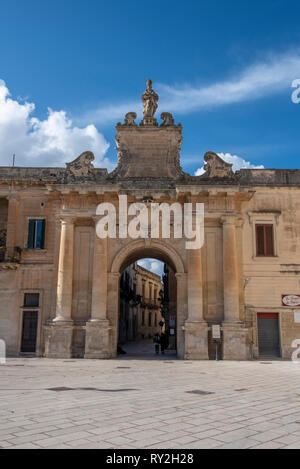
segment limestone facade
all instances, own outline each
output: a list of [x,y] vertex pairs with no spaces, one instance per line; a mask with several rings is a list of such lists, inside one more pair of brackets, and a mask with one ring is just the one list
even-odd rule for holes
[[[5,230],[4,257],[0,258],[0,339],[5,340],[8,354],[15,356],[26,353],[42,356],[64,358],[81,356],[87,358],[114,358],[117,352],[120,274],[131,264],[141,258],[157,258],[169,265],[175,274],[177,302],[176,307],[177,349],[178,357],[184,359],[212,359],[211,326],[217,324],[222,328],[222,351],[224,359],[243,360],[259,357],[259,338],[269,331],[258,330],[259,318],[263,314],[278,318],[280,357],[289,360],[293,351],[292,341],[300,338],[299,307],[295,299],[300,293],[300,170],[242,169],[234,174],[231,167],[211,151],[205,155],[205,173],[200,176],[192,176],[184,172],[180,165],[180,152],[182,141],[182,128],[169,113],[163,113],[161,125],[154,116],[158,98],[149,82],[144,97],[144,117],[141,124],[135,123],[135,113],[128,113],[123,124],[118,123],[116,140],[119,160],[117,168],[111,173],[93,166],[93,153],[85,152],[64,168],[0,168],[0,229]],[[185,250],[185,238],[98,238],[94,231],[98,220],[97,207],[101,202],[111,202],[119,210],[119,195],[128,195],[128,202],[204,203],[205,209],[205,242],[201,250]],[[288,304],[282,304],[282,295],[294,295]]]

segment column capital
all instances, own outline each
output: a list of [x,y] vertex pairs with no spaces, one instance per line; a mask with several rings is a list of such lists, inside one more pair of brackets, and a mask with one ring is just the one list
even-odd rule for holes
[[61,223],[62,224],[68,225],[72,225],[74,224],[77,217],[75,216],[63,215],[59,215],[56,217],[56,221]]
[[178,279],[183,279],[187,277],[187,273],[183,272],[178,272],[180,273],[175,273],[175,277]]
[[116,272],[109,272],[108,275],[111,279],[112,278],[119,279],[121,275],[120,273]]
[[102,216],[103,215],[92,215],[91,218],[96,224],[100,219],[101,221]]
[[237,220],[237,216],[232,214],[228,215],[224,215],[220,217],[220,222],[224,225],[236,225]]
[[20,195],[18,193],[14,192],[13,193],[9,193],[6,198],[8,201],[13,200],[20,201]]

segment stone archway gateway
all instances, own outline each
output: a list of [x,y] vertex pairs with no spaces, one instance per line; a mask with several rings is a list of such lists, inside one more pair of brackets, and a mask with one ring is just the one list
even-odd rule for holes
[[[212,331],[221,330],[223,359],[243,360],[259,356],[259,338],[270,325],[270,314],[278,316],[279,352],[283,358],[290,358],[293,351],[291,343],[299,336],[299,322],[293,306],[281,301],[281,297],[296,296],[300,261],[295,258],[295,239],[284,234],[297,232],[300,170],[243,169],[234,173],[231,166],[211,151],[204,155],[204,173],[197,177],[183,171],[180,163],[182,128],[169,112],[161,112],[161,121],[155,115],[159,99],[149,79],[143,97],[143,118],[139,123],[135,112],[126,113],[124,122],[116,124],[116,148],[118,152],[118,166],[111,172],[93,166],[94,155],[87,150],[64,168],[0,168],[0,237],[2,241],[0,261],[1,284],[0,325],[1,339],[5,340],[8,356],[28,352],[41,356],[60,358],[78,357],[103,359],[116,357],[119,279],[121,270],[140,257],[155,257],[171,266],[177,282],[177,347],[179,359],[214,359],[215,347],[212,341]],[[158,225],[161,229],[153,233],[148,224],[140,236],[135,238],[129,228],[132,212],[128,211],[128,231],[124,230],[119,201],[126,200],[129,205],[169,207],[169,237],[164,234],[162,209],[158,213]],[[204,244],[198,249],[186,248],[190,235],[181,226],[171,206],[177,205],[184,215],[186,206],[197,207],[189,212],[191,220],[197,220],[198,206],[204,207]],[[103,220],[99,206],[113,206],[116,236],[99,237],[97,229]],[[282,211],[288,209],[295,217],[282,217]],[[263,324],[259,319],[262,313],[268,316]]]
[[[230,359],[245,359],[249,357],[249,331],[245,322],[243,310],[243,291],[238,253],[241,245],[241,204],[251,199],[254,193],[240,187],[230,165],[211,151],[205,155],[205,174],[200,177],[191,176],[183,172],[180,163],[180,150],[182,142],[182,124],[176,125],[171,113],[161,113],[162,122],[159,126],[154,114],[157,107],[158,96],[152,89],[152,84],[149,80],[143,98],[145,115],[139,126],[135,123],[136,113],[127,113],[123,124],[118,123],[116,140],[119,159],[118,167],[109,175],[106,170],[97,170],[92,166],[93,154],[86,152],[68,165],[60,184],[48,185],[48,191],[53,201],[60,200],[59,222],[57,232],[60,239],[56,277],[56,316],[44,326],[45,338],[45,355],[49,357],[68,357],[76,355],[76,351],[86,358],[114,358],[117,352],[119,280],[122,269],[141,257],[155,257],[169,264],[176,273],[177,285],[177,349],[179,359],[209,359],[209,331],[212,324],[222,324],[224,342],[223,347],[223,357]],[[175,236],[175,217],[170,216],[170,223],[174,233],[169,239],[165,239],[160,231],[158,239],[151,238],[151,234],[143,239],[132,240],[127,233],[121,236],[118,201],[121,195],[126,195],[130,203],[179,204],[180,208],[187,204],[201,203],[205,205],[205,243],[201,249],[186,249],[185,232],[181,237]],[[101,238],[96,235],[96,226],[100,218],[96,209],[101,203],[113,205],[116,215],[118,236]]]
[[[177,277],[178,354],[181,359],[214,359],[215,349],[212,339],[213,326],[220,326],[222,338],[222,354],[224,359],[241,360],[259,356],[265,349],[260,339],[272,323],[272,317],[278,317],[278,335],[276,354],[288,359],[292,356],[294,344],[300,333],[299,318],[294,306],[283,300],[288,297],[297,298],[300,258],[296,248],[299,213],[300,170],[243,169],[234,173],[231,166],[211,151],[204,155],[204,173],[193,177],[182,170],[180,163],[182,128],[169,112],[162,112],[160,121],[154,116],[158,106],[158,98],[149,79],[143,98],[143,118],[138,124],[136,112],[127,112],[124,122],[116,125],[116,145],[118,153],[118,166],[111,172],[93,166],[94,155],[87,150],[64,168],[0,168],[0,334],[6,345],[8,356],[17,356],[21,353],[34,353],[38,356],[54,357],[113,358],[116,354],[118,280],[123,267],[140,256],[154,256],[170,264]],[[122,230],[123,222],[120,218],[120,202],[126,195],[129,204],[176,204],[182,209],[188,204],[204,206],[204,245],[199,249],[187,249],[187,235],[184,231],[178,237],[178,220],[173,211],[170,215],[171,236],[144,231],[142,237],[136,239]],[[97,208],[104,203],[114,206],[117,236],[103,239],[95,234],[101,215]],[[197,210],[189,213],[197,220]]]
[[123,270],[130,265],[140,259],[145,258],[155,258],[169,265],[175,273],[177,286],[176,316],[177,334],[177,354],[179,358],[184,358],[184,333],[183,329],[186,319],[186,297],[187,293],[184,284],[186,281],[186,274],[184,264],[178,252],[171,246],[160,240],[150,240],[146,242],[143,240],[136,240],[129,243],[118,252],[112,262],[109,276],[111,281],[109,285],[110,291],[108,294],[108,307],[107,309],[110,322],[112,326],[111,339],[112,355],[116,356],[117,343],[119,296],[119,277]]

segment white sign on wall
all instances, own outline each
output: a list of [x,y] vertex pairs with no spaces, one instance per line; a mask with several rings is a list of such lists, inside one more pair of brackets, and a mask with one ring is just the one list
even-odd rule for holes
[[212,325],[212,338],[215,339],[220,339],[221,337],[221,330],[220,325]]
[[300,311],[296,311],[298,312],[294,312],[294,322],[296,323],[300,323]]

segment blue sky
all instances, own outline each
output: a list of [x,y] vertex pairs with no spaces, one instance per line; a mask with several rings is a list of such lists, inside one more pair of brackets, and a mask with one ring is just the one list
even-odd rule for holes
[[12,0],[1,3],[0,34],[0,165],[10,164],[12,154],[16,152],[16,165],[63,165],[88,149],[94,151],[97,165],[113,167],[118,158],[114,149],[115,125],[127,111],[142,112],[141,98],[147,77],[152,79],[154,88],[160,95],[158,114],[164,111],[172,111],[176,121],[183,124],[182,166],[192,175],[202,166],[204,154],[208,149],[224,155],[238,167],[245,165],[244,160],[254,166],[300,168],[300,106],[291,102],[291,82],[300,77],[300,4],[295,1],[157,1],[145,2],[132,0],[111,2],[98,0]]

